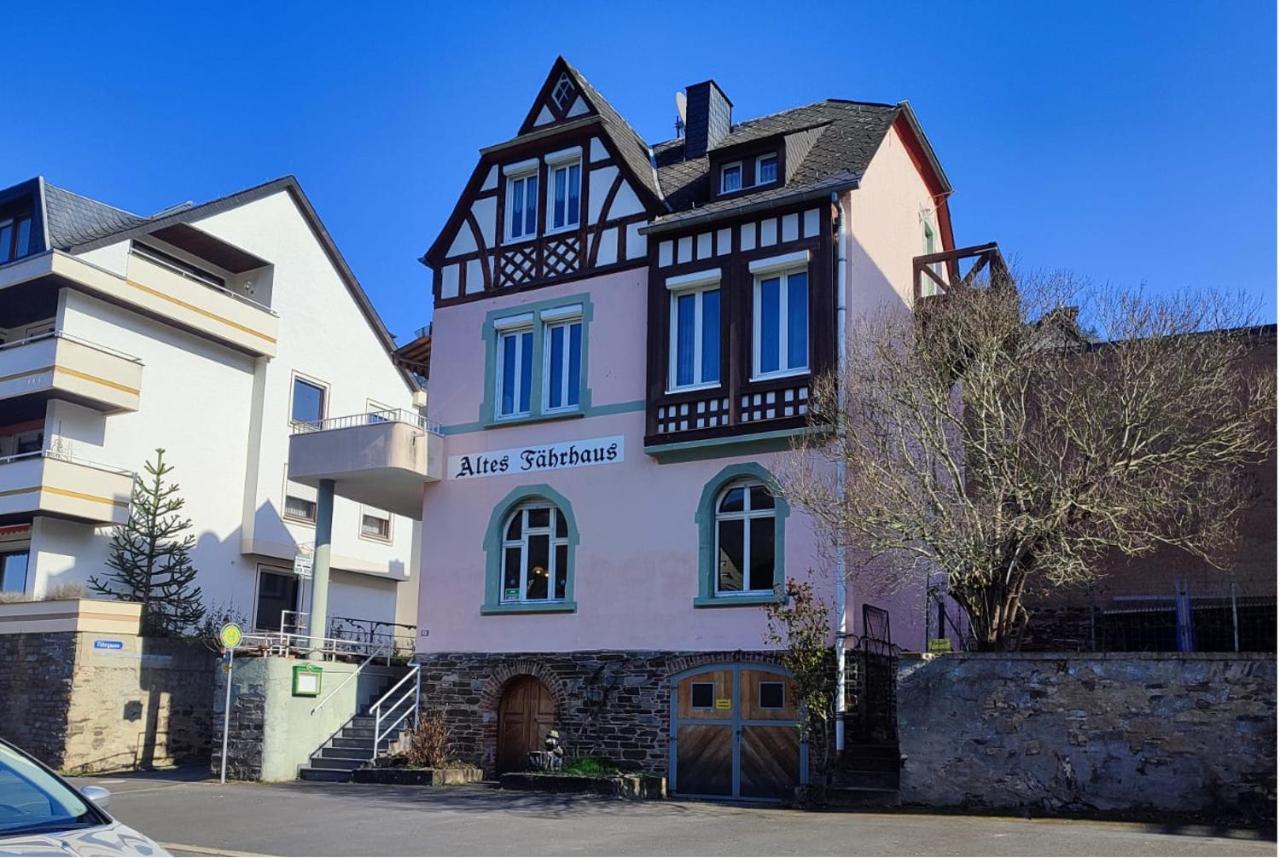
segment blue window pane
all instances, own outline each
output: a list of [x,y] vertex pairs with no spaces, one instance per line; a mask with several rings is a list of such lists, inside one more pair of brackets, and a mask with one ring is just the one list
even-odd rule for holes
[[567,223],[576,225],[579,221],[580,197],[580,166],[575,164],[569,167],[568,176],[568,202]]
[[507,335],[502,338],[502,372],[500,414],[509,415],[513,413],[515,409],[514,395],[515,391],[516,355],[516,335]]
[[20,593],[25,591],[25,587],[28,559],[28,554],[25,550],[11,553],[0,555],[0,592],[15,592]]
[[788,341],[787,368],[800,368],[808,365],[808,306],[807,273],[799,273],[788,276]]
[[760,281],[760,346],[759,369],[762,374],[779,370],[780,297],[780,279],[775,277]]
[[701,381],[705,383],[720,381],[720,313],[719,290],[712,289],[702,293],[702,330]]
[[520,335],[521,363],[519,408],[521,412],[527,412],[530,408],[533,332],[525,332]]
[[691,294],[677,297],[676,366],[676,385],[685,385],[693,383],[693,370],[694,342],[695,296]]
[[31,218],[23,218],[18,221],[18,231],[14,258],[19,258],[27,254],[29,250]]
[[549,389],[548,406],[556,409],[562,405],[562,383],[564,364],[564,337],[565,329],[562,325],[551,328],[550,335],[549,380]]
[[777,162],[776,157],[762,159],[759,163],[759,174],[756,179],[756,184],[766,184],[776,181],[776,177]]
[[533,235],[537,230],[537,215],[538,179],[535,175],[526,179],[526,202],[525,206],[526,220],[524,234]]
[[581,324],[574,324],[569,327],[568,391],[567,400],[567,405],[577,405],[579,401],[579,391],[581,375]]
[[514,238],[523,235],[522,220],[522,214],[524,206],[524,180],[512,182],[512,192],[511,209],[512,213],[511,228],[511,233]]
[[566,189],[566,182],[567,170],[562,169],[554,171],[554,216],[553,222],[555,227],[561,227],[565,225]]

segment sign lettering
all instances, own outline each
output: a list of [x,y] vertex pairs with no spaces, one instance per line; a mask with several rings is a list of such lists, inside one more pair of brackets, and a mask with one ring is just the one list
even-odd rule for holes
[[618,463],[624,460],[624,436],[611,436],[584,440],[537,445],[494,451],[450,456],[447,465],[447,479],[467,479],[508,474],[519,474]]

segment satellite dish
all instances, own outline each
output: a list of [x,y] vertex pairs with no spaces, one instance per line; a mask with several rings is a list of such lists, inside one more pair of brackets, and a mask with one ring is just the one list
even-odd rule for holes
[[678,90],[675,94],[675,100],[678,117],[681,123],[685,123],[687,118],[687,100],[685,92]]

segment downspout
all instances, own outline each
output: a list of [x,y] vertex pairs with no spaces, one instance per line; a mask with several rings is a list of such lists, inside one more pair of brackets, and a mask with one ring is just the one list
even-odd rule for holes
[[[845,210],[838,193],[832,193],[831,198],[837,217],[837,293],[836,310],[837,332],[837,399],[836,432],[838,441],[843,438],[845,414],[845,378],[847,359],[847,249],[848,233]],[[845,749],[846,678],[845,644],[847,633],[846,600],[846,560],[843,534],[837,533],[834,592],[836,666],[835,687],[835,748],[838,756]],[[842,451],[836,451],[836,489],[837,501],[842,507],[845,500],[846,466]]]

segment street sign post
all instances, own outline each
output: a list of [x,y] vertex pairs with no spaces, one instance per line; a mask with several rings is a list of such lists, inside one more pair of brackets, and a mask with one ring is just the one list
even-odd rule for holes
[[243,639],[243,632],[239,625],[232,623],[226,623],[219,630],[218,638],[224,649],[227,662],[225,670],[226,675],[225,680],[224,717],[221,760],[220,782],[225,785],[226,773],[231,696],[232,676],[235,649]]

